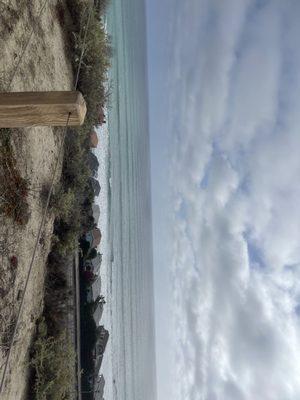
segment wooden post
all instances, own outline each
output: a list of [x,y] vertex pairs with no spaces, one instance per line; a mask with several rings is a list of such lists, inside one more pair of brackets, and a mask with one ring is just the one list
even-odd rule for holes
[[65,126],[70,112],[70,116],[68,126],[75,126],[82,125],[84,121],[86,113],[86,103],[81,93],[76,91],[57,91],[53,92],[16,92],[0,93],[0,128],[12,128],[36,126]]

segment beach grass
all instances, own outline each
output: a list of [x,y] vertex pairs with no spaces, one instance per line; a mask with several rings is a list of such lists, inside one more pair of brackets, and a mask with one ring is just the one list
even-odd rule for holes
[[[78,129],[79,133],[84,137],[87,131],[89,132],[98,121],[99,108],[104,106],[109,95],[106,84],[108,70],[110,66],[110,62],[112,51],[109,38],[105,30],[102,16],[108,1],[100,1],[101,6],[100,11],[95,7],[89,19],[89,3],[87,0],[67,0],[68,7],[73,20],[72,29],[69,33],[72,49],[74,74],[76,74],[80,61],[82,50],[84,51],[84,56],[81,64],[78,84],[78,88],[84,95],[87,105],[87,115],[83,126]],[[89,26],[87,31],[86,40],[84,41],[86,26],[89,20]]]

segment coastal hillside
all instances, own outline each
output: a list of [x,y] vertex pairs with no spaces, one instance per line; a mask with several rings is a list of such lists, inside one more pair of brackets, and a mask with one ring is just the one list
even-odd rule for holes
[[[36,235],[42,216],[42,205],[38,191],[45,182],[50,181],[53,168],[57,158],[61,135],[60,130],[49,127],[35,127],[11,131],[10,142],[16,169],[28,184],[28,189],[26,213],[21,216],[23,204],[14,204],[16,208],[20,207],[20,220],[15,220],[7,213],[0,213],[1,268],[0,299],[1,320],[0,325],[1,344],[0,363],[2,366],[5,346],[15,319],[20,296],[34,247]],[[0,25],[0,68],[1,74],[0,79],[1,91],[6,91],[10,83],[9,91],[68,90],[72,89],[73,79],[72,66],[65,47],[65,37],[53,5],[47,5],[40,16],[41,1],[37,0],[19,1],[11,1],[9,6],[0,5],[1,10]],[[46,261],[50,249],[54,215],[49,213],[43,229],[42,238],[37,250],[33,269],[25,299],[21,322],[10,363],[14,366],[10,370],[2,400],[21,399],[25,391],[28,374],[27,355],[35,328],[35,323],[41,312],[43,305],[43,287]],[[32,28],[34,32],[26,51],[15,74],[14,70],[19,60],[20,53]],[[9,172],[1,165],[2,170],[1,194],[5,192],[3,176]],[[13,256],[17,260],[14,267],[10,261]],[[14,178],[5,176],[9,181]],[[2,141],[1,150],[3,151],[4,145]]]
[[[91,184],[91,169],[88,162],[90,150],[90,133],[95,125],[102,123],[103,116],[99,116],[99,111],[104,107],[107,96],[104,83],[109,61],[110,51],[101,18],[105,2],[90,2],[86,0],[43,2],[36,0],[25,0],[21,2],[12,0],[9,4],[0,2],[0,91],[63,91],[74,90],[74,84],[84,95],[88,108],[85,122],[83,126],[66,130],[62,128],[40,127],[17,129],[0,129],[0,328],[0,380],[3,373],[9,349],[11,353],[1,393],[1,400],[36,399],[65,399],[74,397],[74,373],[75,358],[73,345],[68,338],[69,303],[72,290],[68,286],[69,272],[80,236],[93,227],[94,221],[91,215],[95,193]],[[54,186],[44,224],[43,217],[55,169],[56,170]],[[26,293],[23,288],[32,264]],[[20,305],[24,301],[18,325],[16,323]],[[15,337],[12,331],[18,326]]]

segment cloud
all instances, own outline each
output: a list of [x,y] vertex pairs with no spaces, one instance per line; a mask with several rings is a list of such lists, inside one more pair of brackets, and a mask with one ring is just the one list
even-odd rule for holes
[[171,129],[174,137],[173,156],[170,171],[174,202],[172,240],[174,248],[172,266],[174,297],[174,347],[177,382],[174,386],[174,398],[184,400],[291,400],[300,397],[300,206],[300,156],[300,99],[300,53],[298,44],[300,5],[297,1],[192,0],[188,2],[178,2],[177,21],[174,38],[176,44],[170,82],[173,95],[170,108]]

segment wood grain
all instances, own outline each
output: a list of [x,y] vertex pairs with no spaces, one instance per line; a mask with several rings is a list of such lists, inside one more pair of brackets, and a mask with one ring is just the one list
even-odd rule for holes
[[0,92],[0,128],[14,128],[36,126],[65,126],[67,122],[69,113],[70,113],[69,126],[75,126],[82,125],[84,121],[86,113],[86,103],[81,93],[77,91],[56,91],[54,92],[10,92],[8,93]]

